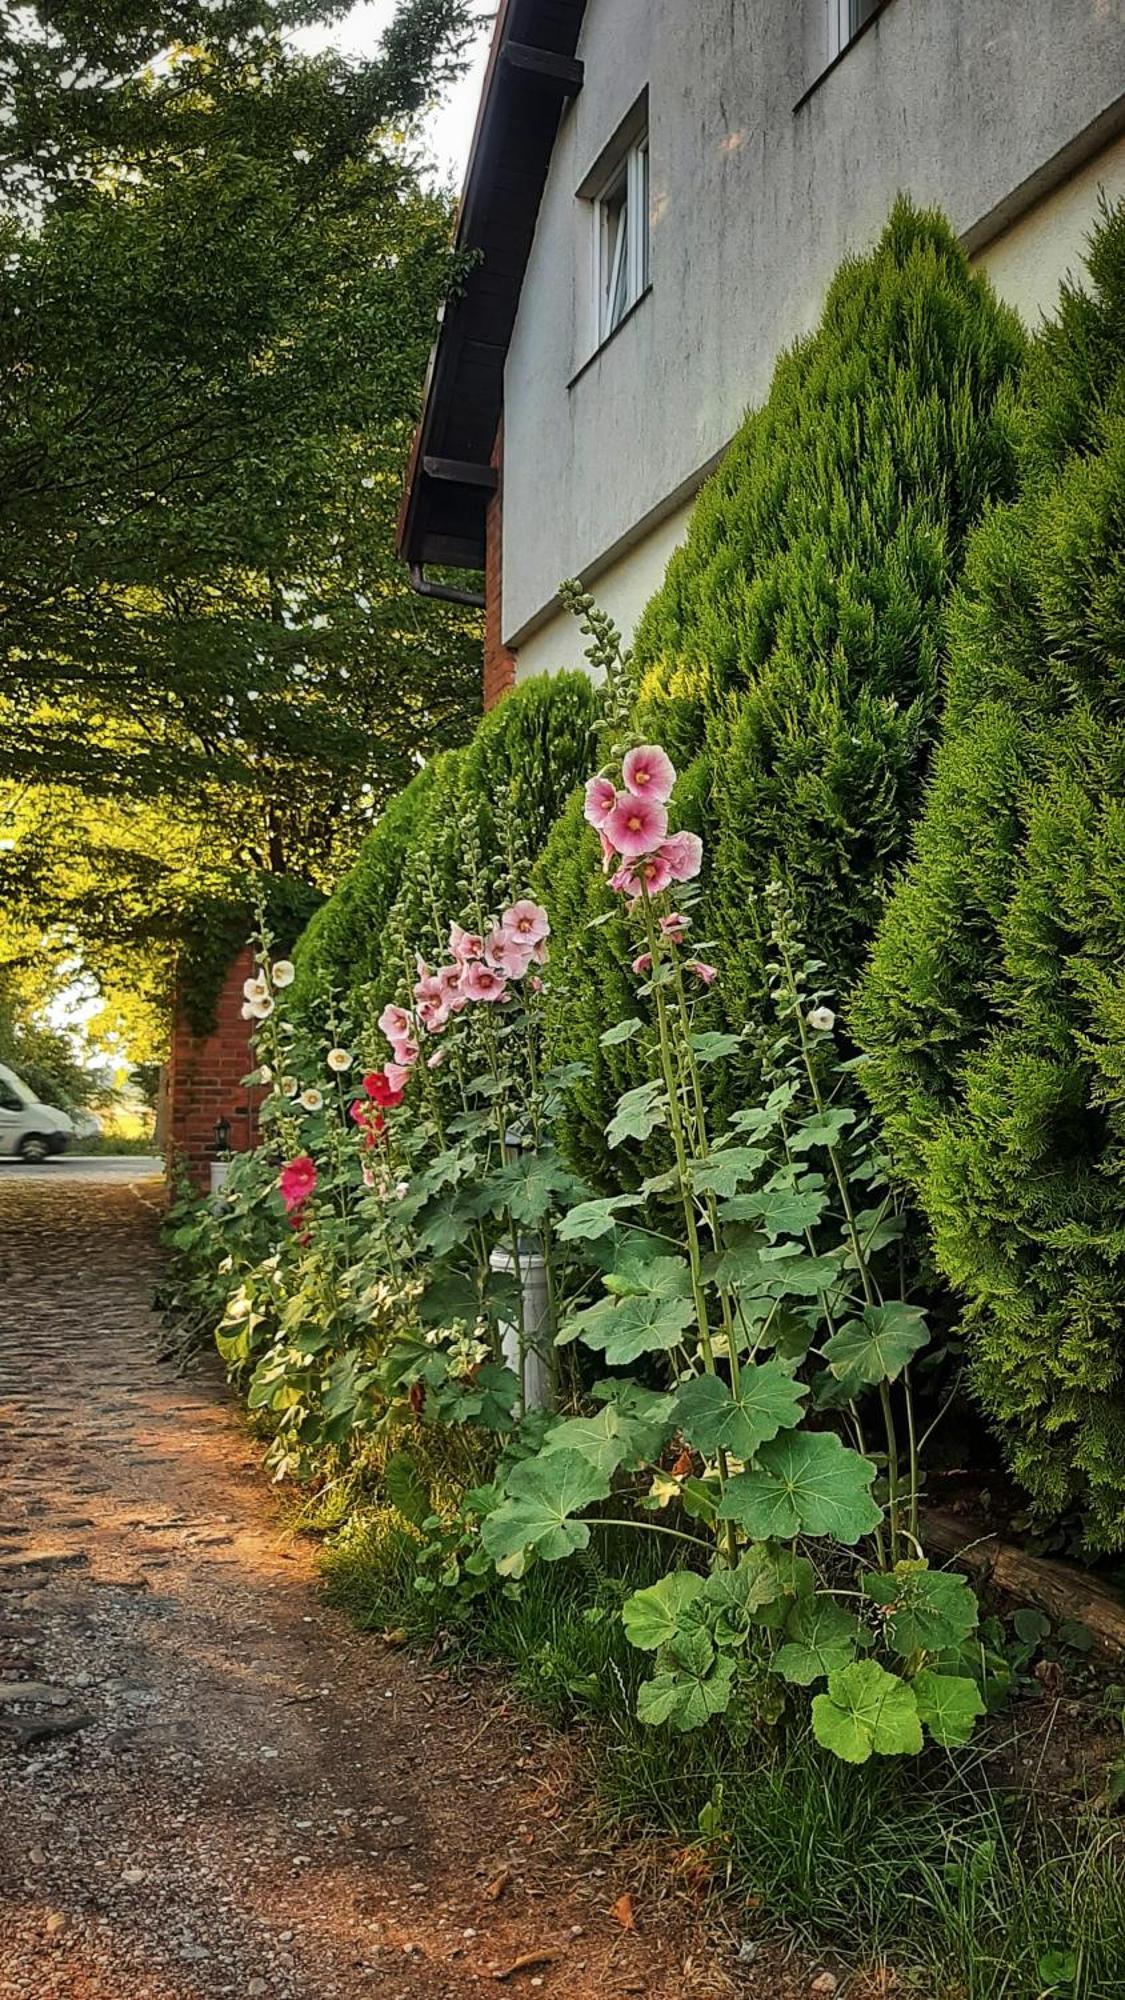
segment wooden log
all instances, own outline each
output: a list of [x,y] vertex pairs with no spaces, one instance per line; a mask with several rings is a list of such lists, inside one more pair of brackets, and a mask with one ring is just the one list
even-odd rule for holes
[[1113,1588],[1070,1564],[1033,1556],[994,1535],[977,1537],[962,1518],[940,1510],[926,1510],[921,1523],[923,1543],[937,1554],[954,1559],[959,1565],[988,1580],[998,1591],[1044,1611],[1055,1623],[1068,1618],[1088,1627],[1100,1651],[1116,1659],[1125,1651],[1125,1604]]

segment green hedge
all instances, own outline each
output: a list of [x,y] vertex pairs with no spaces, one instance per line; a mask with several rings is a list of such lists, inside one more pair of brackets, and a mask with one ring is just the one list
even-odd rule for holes
[[1125,208],[1106,219],[1089,258],[1093,293],[1065,292],[1059,324],[1040,335],[1027,372],[1019,426],[1023,497],[991,515],[975,538],[954,613],[949,695],[934,783],[918,832],[916,858],[890,905],[861,997],[857,1025],[871,1056],[870,1093],[931,1224],[940,1267],[969,1300],[965,1319],[977,1395],[1005,1436],[1013,1468],[1045,1514],[1079,1506],[1092,1549],[1125,1547]]
[[[699,935],[713,941],[724,979],[716,1001],[736,1027],[763,1014],[765,955],[757,918],[762,889],[780,866],[788,877],[800,922],[839,986],[857,975],[920,802],[939,700],[942,610],[961,567],[966,536],[989,502],[1010,492],[1014,466],[1001,400],[1025,348],[1018,324],[969,267],[945,222],[898,203],[875,251],[842,267],[830,289],[818,330],[780,359],[766,404],[751,414],[697,504],[688,537],[641,621],[634,648],[640,730],[665,744],[682,772],[675,815],[702,833],[708,858]],[[592,1067],[567,1139],[573,1158],[608,1184],[621,1166],[605,1156],[601,1133],[619,1091],[633,1081],[628,1047],[606,1054],[597,1041],[619,1002],[625,956],[621,927],[581,928],[603,903],[595,840],[581,837],[574,807],[541,873],[574,976],[566,1020],[567,1051]]]
[[532,864],[564,802],[587,769],[597,711],[597,694],[584,674],[542,676],[521,683],[482,719],[469,745],[436,758],[386,810],[363,844],[357,862],[313,921],[297,948],[296,1001],[305,1014],[322,1013],[330,995],[358,1020],[367,1019],[404,988],[416,952],[433,959],[443,956],[449,923],[489,909],[523,889],[530,879]]

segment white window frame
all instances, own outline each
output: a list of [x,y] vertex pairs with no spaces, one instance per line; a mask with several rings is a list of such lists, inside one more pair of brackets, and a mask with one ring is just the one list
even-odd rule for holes
[[850,45],[866,22],[867,16],[859,18],[861,0],[826,0],[828,21],[827,57],[829,61],[834,61]]
[[598,194],[593,198],[594,294],[596,309],[596,339],[598,346],[607,341],[645,292],[649,283],[649,140],[646,126],[637,135],[606,177]]

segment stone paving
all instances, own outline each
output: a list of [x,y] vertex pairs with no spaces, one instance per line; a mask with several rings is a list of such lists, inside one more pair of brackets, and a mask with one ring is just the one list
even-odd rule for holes
[[184,1380],[157,1358],[151,1297],[161,1184],[62,1172],[0,1177],[0,1994],[6,2000],[210,2000],[227,1995],[334,2000],[378,1991],[382,2000],[464,2000],[502,1980],[573,2000],[641,1993],[659,2000],[732,1989],[710,1954],[686,1964],[683,1915],[668,1904],[635,1932],[612,1921],[613,1901],[628,1883],[577,1814],[565,1752],[539,1736],[487,1678],[464,1683],[356,1632],[318,1598],[310,1550],[284,1534],[254,1446],[212,1367]]

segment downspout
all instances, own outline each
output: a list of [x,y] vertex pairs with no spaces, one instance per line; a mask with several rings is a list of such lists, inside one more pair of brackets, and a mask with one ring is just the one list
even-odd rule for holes
[[416,593],[429,598],[482,610],[486,609],[486,600],[483,594],[427,580],[422,563],[413,562],[409,566],[411,585]]

